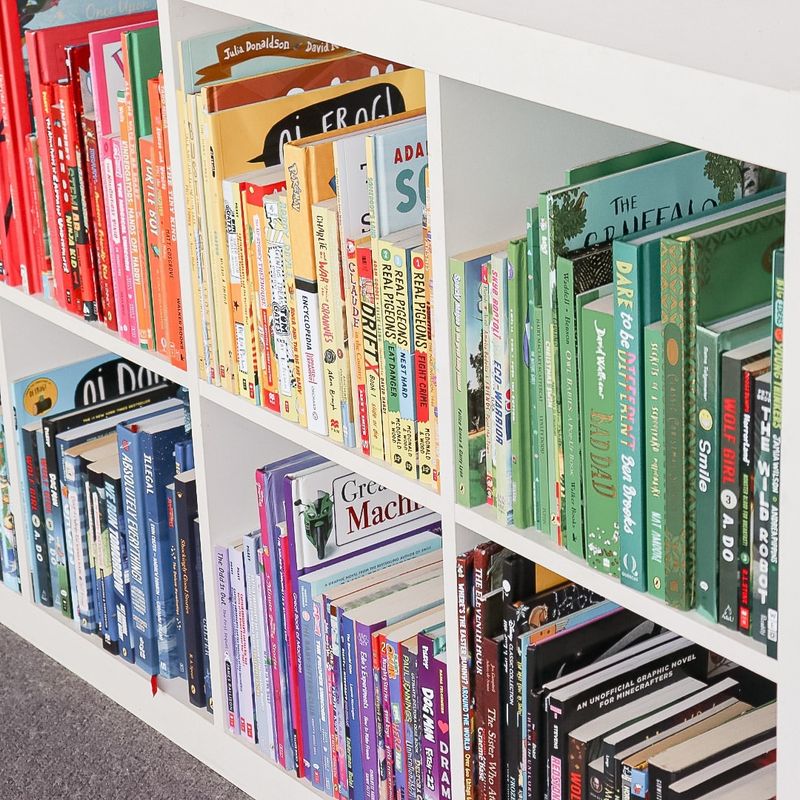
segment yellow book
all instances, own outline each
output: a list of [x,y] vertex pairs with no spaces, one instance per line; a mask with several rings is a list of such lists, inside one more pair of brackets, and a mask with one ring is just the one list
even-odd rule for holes
[[[427,276],[429,337],[428,382],[429,412],[432,440],[432,457],[433,465],[432,480],[435,488],[439,490],[440,462],[440,455],[438,421],[438,397],[436,379],[436,357],[434,321],[432,312],[433,284],[432,245],[430,207],[430,170],[427,164],[424,170],[425,200],[423,216],[423,251]],[[447,331],[443,335],[450,335]]]
[[411,326],[413,334],[413,367],[417,438],[417,449],[419,478],[424,484],[433,485],[434,460],[433,456],[434,448],[432,419],[429,390],[429,380],[430,354],[432,348],[430,318],[430,286],[424,252],[424,248],[421,244],[410,252],[410,284]]

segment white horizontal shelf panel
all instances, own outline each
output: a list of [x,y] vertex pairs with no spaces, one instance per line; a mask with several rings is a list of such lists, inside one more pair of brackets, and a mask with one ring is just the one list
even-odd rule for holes
[[531,529],[524,531],[497,523],[494,510],[487,506],[470,509],[456,506],[456,522],[476,533],[514,551],[632,611],[698,643],[712,651],[773,681],[778,680],[778,662],[766,655],[765,648],[746,636],[726,629],[705,619],[695,611],[686,612],[672,608],[648,594],[639,592],[591,568],[586,562],[561,548],[539,532]]
[[[200,382],[200,396],[268,430],[378,483],[440,514],[443,507],[441,496],[429,488],[398,473],[381,462],[365,456],[356,450],[347,448],[327,438],[312,432],[240,397],[205,382]],[[264,464],[270,460],[270,452],[264,452]]]
[[[62,309],[54,302],[39,296],[30,295],[22,290],[0,283],[0,299],[6,300],[42,319],[90,342],[107,351],[118,355],[180,385],[187,386],[189,381],[188,373],[176,367],[157,353],[140,348],[124,340],[116,333],[97,322],[88,322],[77,316]],[[12,346],[18,344],[10,337]]]
[[[727,5],[716,13],[723,0],[702,3],[680,0],[687,14],[669,12],[676,33],[662,32],[663,8],[649,0],[627,15],[586,0],[551,9],[542,2],[469,0],[338,0],[333,10],[328,0],[279,0],[255,5],[249,0],[199,0],[196,5],[304,34],[429,70],[436,74],[664,138],[680,141],[783,170],[790,166],[793,140],[784,133],[797,127],[800,99],[792,90],[800,81],[800,67],[793,57],[795,46],[790,39],[800,12],[783,0],[787,13],[764,11],[775,30],[762,28],[750,18],[739,31]],[[654,40],[664,38],[657,56],[644,54]],[[699,57],[690,42],[701,38],[707,55]],[[683,25],[695,31],[687,40]],[[750,57],[750,47],[765,58]],[[730,42],[747,42],[740,49]],[[623,5],[632,7],[634,0],[624,0]],[[634,47],[641,28],[642,42]]]
[[205,711],[191,706],[178,694],[187,692],[184,681],[169,681],[153,696],[146,676],[134,667],[104,651],[97,637],[82,635],[69,624],[61,620],[55,612],[34,605],[0,585],[0,622],[180,747],[258,800],[273,800],[278,796],[285,800],[315,800],[321,796],[308,785],[282,769],[222,730]]

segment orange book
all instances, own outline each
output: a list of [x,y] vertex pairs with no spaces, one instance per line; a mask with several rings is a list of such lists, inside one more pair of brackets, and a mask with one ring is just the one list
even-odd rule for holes
[[177,247],[177,227],[175,213],[173,184],[166,121],[163,73],[160,73],[151,90],[150,98],[153,135],[159,166],[159,176],[162,196],[161,205],[163,215],[162,222],[162,273],[164,284],[164,298],[166,303],[167,323],[170,340],[170,357],[172,364],[182,369],[186,369],[186,352],[179,265]]
[[139,155],[145,217],[145,237],[150,274],[154,331],[154,341],[157,352],[165,356],[169,355],[169,336],[165,311],[166,305],[163,293],[163,284],[162,280],[163,262],[161,248],[162,237],[161,218],[161,196],[158,178],[158,169],[154,144],[152,136],[139,137]]

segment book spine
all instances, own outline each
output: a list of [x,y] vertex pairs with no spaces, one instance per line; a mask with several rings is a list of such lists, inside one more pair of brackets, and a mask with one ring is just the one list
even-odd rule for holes
[[[697,503],[697,530],[702,531],[719,531],[720,434],[720,377],[721,357],[719,336],[703,326],[697,328],[696,347],[698,374],[704,377],[698,381],[697,392],[698,413],[695,424],[697,446],[698,480]],[[718,536],[701,535],[697,539],[696,600],[698,611],[716,623],[718,614]]]
[[204,625],[205,611],[201,564],[201,555],[194,532],[194,515],[196,511],[196,488],[193,481],[175,481],[175,526],[178,543],[179,572],[181,579],[180,598],[185,634],[186,675],[189,691],[190,704],[203,708],[209,696],[204,679],[204,640],[206,636]]
[[351,756],[351,743],[348,735],[346,682],[344,678],[344,661],[339,616],[331,607],[330,602],[325,600],[326,615],[332,652],[332,687],[331,700],[334,718],[338,783],[338,791],[341,798],[352,798],[354,791],[350,782]]
[[293,265],[292,275],[295,285],[295,300],[305,405],[306,428],[321,435],[327,435],[327,427],[322,372],[319,298],[316,267],[313,252],[313,235],[311,225],[312,179],[308,161],[310,157],[304,148],[296,148],[289,144],[284,147],[284,161],[287,189],[287,228],[291,242]]
[[568,797],[572,800],[572,798],[584,798],[584,787],[587,783],[586,778],[586,772],[587,768],[586,759],[586,753],[587,749],[586,742],[580,742],[570,736],[567,743],[567,764],[569,772],[568,779]]
[[[82,309],[84,318],[93,322],[98,319],[96,266],[94,260],[95,255],[89,233],[88,199],[86,191],[79,134],[79,124],[76,98],[71,84],[58,84],[57,91],[61,102],[65,152],[64,156],[68,179],[71,203],[72,233],[81,289]],[[67,226],[69,231],[70,222],[68,217]]]
[[508,301],[507,260],[504,255],[492,255],[489,300],[491,308],[490,329],[490,342],[492,426],[487,433],[487,439],[492,438],[492,465],[494,476],[494,504],[499,522],[513,523],[513,509],[511,468],[512,464],[510,418],[511,399],[510,394],[508,346]]
[[661,600],[665,600],[664,541],[664,516],[666,512],[664,499],[664,390],[663,369],[664,365],[663,326],[659,321],[644,328],[644,351],[647,367],[644,404],[646,428],[646,478],[647,494],[646,498],[647,566],[648,592]]
[[756,641],[763,643],[767,642],[769,546],[769,497],[771,462],[770,440],[771,394],[769,381],[758,381],[757,386],[754,417],[754,444],[753,497],[752,594],[753,610],[752,615],[751,634]]
[[389,685],[387,642],[385,636],[376,633],[373,637],[372,644],[376,682],[379,682],[380,688],[382,731],[382,747],[379,751],[379,758],[383,764],[380,775],[381,779],[381,797],[396,798],[396,784],[394,766],[394,731],[392,719],[392,710]]
[[[283,234],[281,242],[282,252],[282,259],[288,314],[288,337],[291,350],[291,357],[290,362],[292,368],[296,421],[304,427],[308,425],[305,374],[301,355],[300,326],[297,291],[294,273],[292,243],[289,236],[288,217],[288,205],[286,195],[279,195],[280,224]],[[308,321],[311,325],[310,315]]]
[[315,645],[320,647],[323,654],[323,685],[319,688],[321,701],[325,703],[328,723],[329,750],[331,767],[332,789],[334,800],[342,800],[347,797],[346,780],[341,771],[343,762],[341,758],[343,742],[339,735],[341,709],[339,705],[340,696],[336,678],[339,661],[334,651],[335,646],[328,601],[324,593],[314,598],[314,613],[320,620],[320,637],[315,633],[315,640],[320,639]]
[[81,632],[89,634],[94,633],[97,627],[96,605],[93,585],[90,574],[91,560],[86,521],[86,498],[84,494],[80,458],[76,456],[69,456],[62,452],[62,471],[65,492],[61,493],[66,502],[64,513],[69,519],[69,531],[72,543],[73,560],[76,580],[77,610]]
[[96,518],[95,511],[96,507],[95,500],[96,496],[91,482],[83,468],[83,493],[85,505],[85,516],[86,520],[85,535],[88,547],[91,582],[93,587],[95,602],[96,627],[93,632],[98,634],[102,640],[105,648],[108,637],[108,620],[104,595],[104,588],[100,574],[99,539],[99,527],[95,524]]
[[335,260],[339,250],[335,249],[336,235],[335,228],[331,229],[326,208],[314,205],[312,210],[313,235],[318,291],[318,299],[320,316],[319,327],[321,336],[322,368],[325,404],[328,435],[333,441],[344,444],[344,422],[342,414],[345,399],[342,394],[341,375],[341,364],[338,353],[343,353],[336,336],[334,316],[339,308],[339,298],[334,295],[332,272],[339,267]]
[[332,655],[330,654],[325,633],[324,606],[315,599],[312,603],[312,617],[314,621],[314,664],[316,679],[317,704],[320,709],[320,719],[319,723],[321,746],[322,777],[326,793],[335,797],[338,793],[337,766],[334,756],[334,745],[333,714],[331,704],[331,695],[329,691],[329,664],[332,671]]
[[98,316],[111,331],[118,331],[118,323],[111,257],[103,196],[103,177],[100,151],[95,120],[84,115],[81,119],[84,145],[89,215],[91,222],[91,235],[97,266],[98,288]]
[[277,355],[275,349],[274,328],[272,296],[269,275],[270,269],[267,239],[268,235],[268,223],[263,202],[253,203],[249,202],[244,205],[247,215],[247,225],[252,234],[252,240],[248,257],[248,267],[255,283],[254,302],[254,313],[257,332],[259,362],[258,366],[259,372],[258,377],[261,390],[261,404],[276,413],[280,413],[280,396]]
[[665,440],[666,508],[664,541],[665,551],[665,590],[667,603],[683,609],[690,607],[694,588],[693,561],[693,545],[690,541],[690,525],[694,524],[689,511],[693,489],[689,485],[687,455],[694,456],[694,451],[687,450],[690,431],[693,436],[693,415],[689,418],[687,397],[695,393],[694,370],[690,368],[693,357],[694,332],[688,324],[690,271],[688,247],[687,243],[664,238],[661,243],[662,293],[662,320],[664,324],[664,350],[670,357],[665,360],[664,372],[665,390]]
[[118,217],[120,222],[121,255],[124,273],[125,292],[132,342],[138,346],[141,340],[141,328],[146,322],[139,320],[139,311],[136,301],[136,288],[132,247],[132,232],[130,226],[129,203],[133,203],[128,193],[127,165],[130,159],[127,132],[129,124],[125,103],[121,99],[118,103],[120,115],[120,136],[112,138],[112,145],[114,152],[114,176]]
[[229,547],[229,572],[231,591],[232,613],[232,627],[234,635],[234,672],[238,702],[238,722],[239,734],[250,742],[255,744],[255,727],[253,713],[253,688],[251,672],[251,656],[243,557],[239,548]]
[[164,268],[163,258],[165,254],[162,244],[162,229],[161,194],[155,145],[152,136],[139,138],[138,144],[140,159],[144,218],[142,243],[147,255],[152,293],[153,323],[153,337],[156,351],[163,356],[170,356],[169,346],[170,336],[166,312],[167,306],[164,290],[163,272]]
[[275,755],[273,720],[270,708],[270,690],[271,676],[269,672],[269,646],[266,638],[264,608],[262,600],[262,588],[258,534],[245,536],[243,554],[246,591],[248,626],[250,632],[252,660],[252,673],[254,696],[254,714],[256,739],[260,749],[274,761]]
[[232,734],[239,734],[239,697],[235,673],[236,655],[236,647],[234,629],[234,612],[232,596],[229,552],[227,547],[216,546],[215,551],[217,616],[219,624],[219,644],[220,648],[223,690],[225,694],[224,705],[226,728]]
[[281,208],[285,203],[285,199],[265,198],[264,202],[267,236],[267,257],[271,303],[271,327],[278,369],[278,385],[281,416],[291,421],[299,421],[294,347],[291,337],[291,319],[290,298],[284,257],[288,246],[284,247],[284,241],[288,235],[284,227]]
[[486,800],[500,800],[504,795],[502,772],[503,760],[501,743],[503,738],[502,733],[502,714],[500,706],[501,664],[501,647],[498,639],[484,637],[483,646],[485,660],[484,669],[484,695],[487,699],[486,754]]
[[42,292],[48,299],[52,299],[52,272],[48,238],[44,215],[43,182],[41,172],[41,165],[37,134],[28,134],[25,141],[26,157],[26,169],[24,180],[27,186],[23,187],[23,194],[27,191],[30,195],[31,221],[30,234],[34,247],[34,263],[29,275],[27,290],[31,293]]
[[417,664],[417,654],[401,645],[400,652],[401,680],[402,721],[405,749],[403,755],[406,790],[405,797],[409,800],[417,800],[421,795],[421,789],[418,779],[418,772],[415,768],[414,751],[415,747],[414,742],[415,733],[413,720],[415,707],[417,707],[417,699],[413,690],[414,676]]
[[545,703],[547,726],[545,733],[547,737],[548,747],[546,748],[548,761],[546,769],[547,779],[547,794],[550,800],[563,800],[563,783],[567,765],[565,761],[566,754],[565,749],[567,732],[562,730],[560,723],[563,717],[563,710],[547,697]]
[[166,486],[166,521],[169,550],[169,560],[168,579],[171,585],[171,591],[175,599],[171,622],[175,630],[175,656],[178,677],[187,678],[186,657],[186,623],[183,602],[183,591],[180,554],[180,543],[177,529],[175,512],[176,498],[174,482]]
[[35,602],[45,606],[53,606],[53,600],[47,537],[43,508],[41,474],[37,445],[36,431],[23,429],[19,431],[25,468],[23,472],[25,508],[24,506],[25,520],[28,531],[29,550],[34,560],[32,574]]
[[130,592],[130,573],[127,548],[127,533],[124,525],[123,500],[121,480],[106,476],[104,482],[106,506],[106,515],[109,533],[109,541],[113,582],[114,604],[119,643],[119,654],[127,661],[134,663],[135,651],[133,639],[133,625]]
[[754,412],[756,389],[755,376],[750,370],[743,370],[741,377],[742,388],[741,393],[742,402],[741,417],[741,441],[739,527],[738,548],[738,606],[737,610],[738,630],[746,634],[750,634],[752,601],[751,594],[752,516],[754,448],[755,417]]
[[[139,436],[142,456],[142,472],[144,483],[144,508],[151,569],[151,604],[154,616],[154,630],[156,637],[159,667],[159,673],[166,678],[176,677],[179,673],[178,664],[178,636],[175,626],[176,600],[171,575],[170,539],[166,500],[166,484],[174,477],[175,465],[173,456],[174,444],[165,459],[162,455],[162,445],[153,434],[145,433]],[[174,435],[168,442],[174,442]]]
[[585,307],[581,311],[581,345],[580,349],[582,392],[584,466],[587,561],[593,568],[616,577],[620,570],[619,497],[618,446],[616,419],[617,408],[613,384],[613,366],[616,352],[613,315]]
[[422,751],[422,701],[420,687],[420,676],[419,672],[421,665],[418,652],[412,660],[410,666],[410,692],[412,699],[412,708],[411,723],[413,750],[413,757],[412,762],[415,775],[417,800],[424,800],[424,790]]
[[530,404],[530,348],[529,327],[527,323],[528,303],[527,293],[528,289],[527,270],[525,252],[526,246],[524,241],[518,240],[509,244],[508,268],[509,318],[509,352],[511,399],[512,482],[513,520],[516,527],[523,529],[533,525],[533,495]]
[[475,727],[474,686],[472,666],[474,662],[474,634],[472,601],[473,593],[473,555],[471,551],[458,556],[456,564],[458,620],[458,645],[461,710],[462,743],[464,759],[465,800],[473,800],[476,794],[475,789],[476,760],[474,755],[475,741],[474,737]]
[[644,491],[644,435],[639,393],[643,363],[642,338],[642,279],[638,255],[635,248],[624,243],[615,243],[613,252],[614,272],[616,362],[616,411],[618,430],[618,463],[620,498],[620,548],[621,582],[641,591],[647,591],[646,566],[646,541]]
[[719,513],[719,526],[718,530],[719,548],[718,571],[719,576],[718,599],[718,615],[719,623],[733,630],[737,629],[738,603],[737,595],[738,581],[738,552],[741,523],[741,498],[742,399],[743,378],[742,361],[724,354],[722,359],[721,378],[721,404],[720,425],[721,431]]
[[[205,708],[208,713],[213,713],[213,701],[211,679],[211,664],[209,644],[208,621],[204,592],[200,591],[197,604],[202,639],[203,667],[203,686],[206,703]],[[200,522],[199,518],[195,517],[192,524],[192,546],[195,553],[200,554],[202,549],[201,544]],[[202,560],[198,556],[195,560],[195,568],[194,579],[197,586],[204,586]],[[196,495],[195,497],[195,511],[196,509]]]
[[473,505],[470,495],[469,419],[467,379],[467,367],[469,356],[467,352],[467,316],[468,310],[466,300],[467,277],[465,263],[456,259],[450,259],[449,265],[450,329],[450,349],[453,368],[452,381],[454,401],[453,410],[453,433],[455,456],[455,472],[456,494],[458,502],[466,507]]
[[116,610],[113,563],[104,476],[100,473],[93,473],[90,482],[93,505],[91,510],[97,539],[95,553],[95,564],[101,596],[102,625],[105,633],[104,644],[109,651],[116,655],[119,654],[120,647],[119,643],[120,639]]
[[147,521],[145,513],[143,466],[140,437],[135,431],[119,424],[117,431],[122,482],[124,515],[131,575],[131,599],[136,663],[149,675],[159,674],[157,636],[154,615],[151,566],[153,557],[150,552]]
[[117,187],[115,177],[115,152],[114,141],[119,142],[119,137],[104,136],[99,140],[102,175],[102,199],[107,229],[107,239],[112,281],[114,289],[114,305],[118,332],[127,341],[131,341],[133,337],[130,328],[126,289],[124,256],[121,236],[122,228],[117,206]]
[[779,248],[773,255],[772,321],[772,355],[771,359],[772,377],[771,387],[770,452],[771,458],[770,491],[770,521],[767,603],[767,652],[772,658],[777,658],[778,646],[778,576],[779,554],[780,492],[781,477],[780,462],[782,442],[783,343],[784,295],[785,289],[784,266],[784,250]]
[[[127,148],[123,148],[123,173],[128,221],[128,235],[130,246],[131,269],[134,283],[136,311],[139,330],[139,345],[146,349],[154,349],[153,318],[147,250],[143,225],[144,219],[138,144],[129,76],[126,73],[126,88],[120,102],[125,108],[124,113],[127,119],[125,134]],[[129,62],[125,52],[127,37],[122,36],[123,52],[122,57],[124,65]],[[120,133],[121,139],[123,135],[121,127]]]
[[427,165],[424,170],[425,194],[425,202],[423,208],[422,228],[423,240],[423,250],[427,283],[428,355],[428,367],[427,365],[429,416],[431,430],[432,466],[432,482],[434,487],[438,492],[440,479],[440,460],[438,414],[438,389],[436,363],[436,349],[434,345],[434,331],[432,301],[433,295],[433,266],[431,217],[430,206],[431,202],[430,179],[430,172]]
[[435,717],[436,755],[438,775],[438,798],[445,798],[451,795],[452,791],[449,727],[447,670],[445,662],[439,659],[434,659],[435,685],[436,690],[435,701]]
[[406,744],[405,729],[403,722],[403,704],[402,673],[400,659],[400,642],[385,640],[386,670],[389,698],[389,719],[391,727],[391,737],[392,749],[387,758],[389,768],[393,772],[395,792],[394,798],[398,800],[405,800],[408,796],[408,781],[405,763]]
[[47,551],[49,561],[50,589],[53,606],[59,609],[61,602],[59,568],[59,553],[56,546],[55,528],[51,498],[48,482],[49,478],[42,426],[38,426],[36,432],[36,442],[38,459],[37,468],[39,472],[39,483],[41,495],[42,521],[45,530]]
[[346,271],[344,275],[344,283],[346,291],[346,309],[353,389],[354,415],[357,419],[357,427],[361,452],[365,455],[370,456],[370,435],[368,406],[366,390],[366,378],[364,344],[363,319],[359,284],[358,263],[356,244],[351,238],[345,241],[345,253]]
[[379,329],[379,317],[377,289],[374,281],[372,251],[368,245],[359,245],[357,249],[358,279],[362,326],[365,378],[365,389],[368,417],[370,456],[383,460],[388,453],[388,431],[384,431],[381,395],[383,362],[384,358],[382,333]]
[[435,453],[434,430],[429,387],[431,379],[430,370],[430,358],[433,348],[432,333],[430,285],[427,263],[423,252],[418,249],[412,251],[410,262],[410,281],[412,325],[414,346],[413,362],[414,390],[416,405],[417,444],[420,480],[427,485],[434,485]]
[[362,762],[362,740],[360,732],[360,713],[361,697],[358,685],[356,642],[355,627],[349,617],[343,616],[340,619],[340,633],[342,668],[342,682],[344,691],[346,740],[348,744],[347,768],[348,784],[351,788],[353,800],[363,800],[366,796],[366,782]]
[[381,405],[387,451],[383,458],[396,469],[400,469],[402,465],[401,431],[398,366],[396,291],[394,286],[391,250],[381,240],[375,240],[373,247],[374,260],[373,265],[374,281],[376,296],[376,313],[381,351]]
[[421,740],[423,796],[423,800],[439,800],[439,776],[435,729],[436,725],[435,711],[438,682],[434,667],[434,646],[432,640],[426,635],[420,634],[418,638],[419,648],[419,689],[421,722],[420,733]]
[[377,733],[380,710],[375,704],[375,690],[372,651],[371,652],[372,630],[359,622],[354,623],[354,637],[359,711],[358,726],[360,730],[361,748],[361,773],[363,777],[365,800],[378,800],[380,795],[379,782],[378,737]]
[[413,370],[414,340],[411,324],[410,289],[410,252],[403,247],[395,245],[390,250],[392,265],[392,276],[395,290],[396,338],[396,349],[399,411],[399,451],[401,458],[400,469],[410,478],[414,480],[418,479],[418,464],[415,387]]

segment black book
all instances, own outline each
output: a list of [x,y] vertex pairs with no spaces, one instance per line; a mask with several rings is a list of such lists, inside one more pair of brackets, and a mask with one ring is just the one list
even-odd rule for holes
[[621,790],[621,785],[616,754],[630,747],[722,703],[730,698],[739,696],[741,688],[737,681],[731,678],[726,678],[713,685],[706,687],[655,713],[634,721],[603,738],[600,751],[602,757],[604,774],[602,800],[613,800]]
[[178,556],[181,576],[181,599],[184,621],[184,636],[186,656],[186,674],[188,685],[190,703],[201,708],[206,705],[204,678],[204,669],[202,619],[199,603],[203,588],[198,582],[198,568],[197,561],[200,557],[194,533],[194,520],[197,514],[197,498],[195,472],[191,470],[175,475],[175,523],[179,546]]
[[775,735],[776,723],[776,707],[774,703],[750,711],[699,736],[675,746],[651,758],[648,765],[648,776],[649,796],[655,800],[666,800],[668,787],[675,782],[726,757],[742,751],[751,745],[770,739]]
[[629,649],[620,654],[622,659],[599,670],[558,688],[547,687],[546,707],[548,718],[547,730],[549,750],[548,757],[551,773],[551,797],[560,783],[562,797],[568,793],[567,738],[569,733],[598,714],[599,709],[610,710],[637,697],[641,697],[686,677],[706,678],[708,668],[708,655],[706,650],[698,645],[682,638],[667,639],[655,647],[634,653]]
[[30,513],[25,515],[24,524],[30,526],[34,551],[32,568],[36,571],[39,591],[36,602],[44,606],[53,607],[53,599],[49,552],[47,544],[47,535],[43,505],[42,483],[36,432],[40,427],[38,421],[24,426],[20,432],[20,442],[22,449],[25,467],[25,477],[24,484],[27,490]]
[[199,589],[197,605],[201,620],[202,647],[203,657],[203,677],[207,711],[213,714],[213,703],[211,681],[211,673],[208,628],[202,565],[202,555],[199,518],[195,517],[193,522],[194,551],[196,555],[196,578]]
[[588,765],[597,758],[600,751],[600,745],[604,736],[617,730],[631,720],[639,719],[679,701],[687,695],[702,689],[705,685],[696,679],[688,677],[643,696],[639,696],[629,702],[623,703],[608,711],[604,711],[600,708],[596,716],[569,733],[567,744],[568,781],[570,797],[584,797],[589,791]]
[[[175,396],[179,388],[172,383],[162,383],[149,388],[122,396],[113,393],[114,386],[107,390],[107,396],[113,398],[97,405],[83,406],[70,411],[44,418],[42,425],[51,509],[55,546],[66,554],[65,532],[62,513],[60,467],[56,442],[57,435],[72,429],[146,406]],[[73,611],[68,576],[65,580],[67,585],[61,587],[60,605],[65,616],[72,617]],[[123,391],[123,387],[115,387]],[[112,365],[118,362],[108,362]]]
[[752,609],[750,631],[754,640],[765,644],[767,640],[767,608],[770,532],[771,426],[771,390],[772,372],[758,376],[755,383],[754,428],[753,432],[754,450],[752,517],[751,593]]
[[723,787],[738,779],[746,776],[754,771],[776,762],[777,737],[772,737],[766,740],[756,743],[739,752],[722,759],[671,784],[667,791],[666,800],[696,800],[709,792]]
[[[545,686],[549,684],[556,686],[570,681],[573,674],[589,674],[599,668],[595,663],[604,658],[619,659],[616,648],[624,649],[639,644],[644,647],[654,646],[646,642],[659,630],[651,621],[644,621],[634,613],[608,602],[606,614],[597,617],[587,624],[576,623],[576,627],[566,629],[559,633],[530,643],[524,655],[527,661],[527,683],[526,756],[529,796],[535,798],[544,797],[548,784],[547,769],[547,744],[544,732],[546,723],[545,708]],[[578,614],[586,615],[585,611]]]

